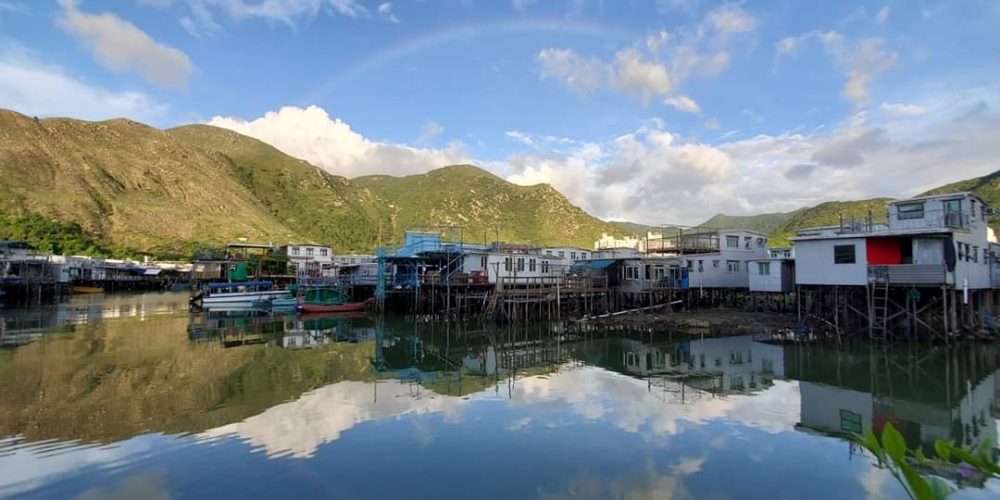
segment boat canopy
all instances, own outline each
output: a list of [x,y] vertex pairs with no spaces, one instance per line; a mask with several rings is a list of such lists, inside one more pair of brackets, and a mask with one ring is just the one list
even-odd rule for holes
[[248,281],[244,282],[236,282],[214,283],[209,283],[208,286],[211,289],[220,289],[238,287],[269,287],[273,286],[273,282],[269,281]]

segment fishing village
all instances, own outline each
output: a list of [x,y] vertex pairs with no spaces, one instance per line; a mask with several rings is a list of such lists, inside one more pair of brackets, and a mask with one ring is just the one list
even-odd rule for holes
[[[457,228],[407,231],[400,247],[375,249],[371,255],[340,255],[327,245],[230,242],[221,253],[200,252],[189,262],[128,261],[41,254],[23,242],[0,242],[1,283],[8,300],[36,300],[69,294],[166,289],[190,291],[193,308],[221,311],[387,312],[430,317],[521,323],[544,321],[637,321],[652,326],[716,326],[746,324],[739,315],[766,311],[773,319],[760,326],[834,337],[947,342],[960,338],[994,338],[1000,286],[1000,246],[987,223],[994,209],[969,192],[894,201],[886,214],[869,214],[865,220],[844,219],[836,226],[799,229],[791,247],[769,247],[767,234],[736,228],[725,230],[667,227],[639,238],[616,239],[606,235],[591,248],[545,247],[497,242],[473,243],[456,238]],[[719,323],[719,310],[730,311],[730,321]]]

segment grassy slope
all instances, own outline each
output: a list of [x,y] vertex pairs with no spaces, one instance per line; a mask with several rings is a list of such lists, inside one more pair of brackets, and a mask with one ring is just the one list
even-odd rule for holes
[[169,134],[138,123],[119,119],[100,122],[89,122],[58,118],[36,120],[13,112],[0,110],[0,196],[0,211],[8,214],[34,214],[78,225],[89,235],[114,247],[161,253],[183,252],[193,243],[223,241],[241,237],[257,240],[287,238],[292,233],[262,207],[252,194],[232,176],[228,164],[195,148],[190,148]]
[[717,214],[708,220],[699,225],[698,227],[715,229],[731,229],[735,228],[746,229],[761,232],[767,234],[780,227],[796,215],[798,211],[794,212],[782,213],[767,213],[748,216],[733,216],[722,214]]
[[404,229],[421,226],[463,226],[462,230],[455,229],[453,238],[461,236],[470,241],[495,240],[497,228],[502,240],[543,245],[554,244],[569,244],[589,248],[602,232],[614,233],[616,229],[612,225],[593,217],[574,205],[549,185],[520,186],[509,183],[479,168],[467,165],[456,165],[435,170],[425,174],[402,177],[380,176],[357,177],[353,182],[369,189],[379,197],[391,201],[389,218],[391,231],[398,238]]
[[842,202],[827,202],[795,212],[795,214],[771,232],[769,244],[773,246],[786,246],[790,244],[788,238],[794,236],[796,231],[804,228],[835,225],[839,223],[841,215],[846,220],[853,218],[860,220],[866,219],[870,210],[874,221],[881,222],[886,220],[888,203],[891,198],[874,198],[876,199]]
[[304,161],[287,155],[261,141],[224,129],[203,125],[189,125],[169,130],[170,134],[191,145],[217,156],[231,168],[233,176],[263,204],[271,214],[306,240],[334,245],[336,252],[370,251],[377,244],[379,222],[384,215],[386,203],[367,189],[357,186],[346,178],[329,174]]

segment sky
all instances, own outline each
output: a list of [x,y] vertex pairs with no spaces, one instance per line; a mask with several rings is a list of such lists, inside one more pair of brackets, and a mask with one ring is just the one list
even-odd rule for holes
[[663,0],[654,1],[522,0],[0,0],[0,106],[34,116],[67,116],[91,120],[126,117],[164,128],[196,122],[226,127],[260,139],[337,175],[413,174],[456,163],[473,163],[517,184],[550,183],[575,203],[600,218],[656,224],[696,224],[716,213],[745,214],[792,210],[824,201],[909,196],[944,183],[986,174],[1000,168],[1000,2],[992,0],[839,2]]

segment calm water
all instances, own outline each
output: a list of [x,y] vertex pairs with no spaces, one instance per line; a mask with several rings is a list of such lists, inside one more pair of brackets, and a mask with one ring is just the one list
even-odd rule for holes
[[[30,311],[0,310],[0,496],[145,498],[189,497],[418,498],[821,498],[902,497],[901,487],[840,435],[893,422],[915,447],[941,437],[974,444],[986,439],[997,442],[1000,411],[1000,349],[984,346],[949,350],[899,347],[886,351],[864,345],[839,351],[820,347],[770,345],[746,336],[702,340],[684,335],[562,331],[546,326],[515,329],[357,317],[257,317],[235,314],[188,314],[185,295],[152,294],[137,296],[82,297],[60,306]],[[953,476],[964,485],[958,498],[996,498],[1000,484]]]

